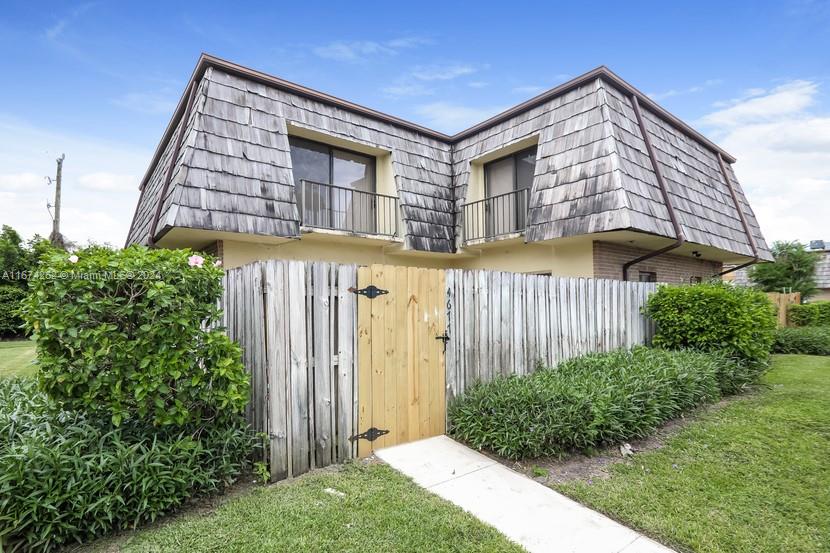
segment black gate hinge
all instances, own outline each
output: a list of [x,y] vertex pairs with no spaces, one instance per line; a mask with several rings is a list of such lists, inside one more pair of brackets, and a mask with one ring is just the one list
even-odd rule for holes
[[390,430],[385,430],[372,427],[366,431],[360,434],[355,435],[350,437],[349,441],[354,442],[360,439],[364,439],[371,442],[384,435],[388,434]]
[[349,291],[359,295],[363,295],[369,299],[373,299],[381,295],[388,294],[389,292],[388,290],[380,289],[373,285],[370,285],[365,288],[359,289],[352,287],[348,289]]

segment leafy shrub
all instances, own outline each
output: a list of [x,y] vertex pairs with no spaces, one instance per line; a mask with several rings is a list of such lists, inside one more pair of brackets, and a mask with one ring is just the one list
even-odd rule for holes
[[657,328],[653,342],[655,346],[671,349],[694,349],[704,351],[723,351],[754,363],[764,363],[768,359],[776,326],[775,308],[763,292],[744,287],[735,287],[721,283],[707,283],[690,286],[662,286],[649,299],[645,312],[656,322]]
[[817,301],[806,304],[794,304],[789,306],[788,311],[788,322],[796,327],[817,326],[830,326],[830,301]]
[[5,285],[0,285],[0,338],[12,338],[25,336],[25,332],[23,328],[23,321],[18,312],[26,295],[26,291],[17,286]]
[[777,353],[785,353],[815,355],[830,355],[830,327],[798,327],[796,328],[779,328],[776,333],[773,351]]
[[527,376],[500,377],[486,384],[477,384],[449,405],[450,432],[477,449],[485,448],[510,459],[528,458],[586,449],[648,435],[659,425],[699,405],[718,400],[722,394],[736,392],[758,377],[757,369],[723,354],[688,351],[671,351],[639,347],[635,349],[588,355],[561,363],[555,368],[541,369]]
[[34,380],[20,379],[0,380],[0,541],[8,550],[51,550],[74,541],[80,541],[154,520],[196,494],[218,490],[234,480],[243,468],[256,440],[254,435],[241,418],[227,419],[223,426],[159,429],[135,420],[115,428],[108,419],[96,419],[81,412],[60,410],[44,393],[38,391]]
[[219,317],[217,301],[221,292],[221,269],[186,250],[151,250],[136,246],[117,251],[93,245],[70,256],[64,252],[43,256],[38,276],[30,282],[31,292],[22,309],[28,328],[36,334],[42,389],[68,409],[109,416],[116,426],[130,419],[151,420],[156,426],[214,422],[237,416],[248,402],[248,380],[242,365],[239,347],[214,325]]

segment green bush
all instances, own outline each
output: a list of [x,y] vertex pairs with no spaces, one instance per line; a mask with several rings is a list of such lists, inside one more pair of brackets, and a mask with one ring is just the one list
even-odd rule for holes
[[777,353],[782,353],[816,355],[830,355],[830,327],[800,327],[794,328],[779,328],[776,333],[773,351]]
[[830,326],[830,301],[818,301],[805,304],[794,304],[789,306],[788,311],[788,322],[794,326],[798,327],[815,326]]
[[30,281],[31,293],[24,302],[23,315],[29,329],[36,334],[41,388],[66,408],[108,416],[116,426],[131,419],[150,420],[157,426],[220,422],[242,412],[248,400],[248,380],[242,364],[239,347],[215,326],[220,314],[216,304],[221,292],[222,271],[211,262],[186,250],[151,250],[136,246],[117,251],[95,246],[81,250],[71,256],[63,251],[43,256],[37,278]]
[[774,307],[763,292],[744,287],[732,286],[721,283],[707,283],[690,286],[662,286],[649,298],[645,312],[656,322],[656,334],[653,341],[655,346],[671,349],[694,349],[704,351],[723,351],[754,363],[765,363],[769,356],[777,323]]
[[115,428],[108,419],[96,419],[80,412],[60,410],[44,393],[38,391],[34,380],[20,379],[0,380],[0,543],[6,547],[5,551],[28,550],[46,551],[153,520],[195,495],[222,489],[242,471],[255,442],[255,436],[240,417],[226,420],[224,425],[201,428],[158,428],[134,420]]
[[735,360],[723,354],[688,351],[670,351],[640,347],[632,350],[589,355],[561,363],[555,368],[541,369],[527,376],[500,377],[486,384],[477,384],[450,404],[448,415],[452,435],[478,449],[487,449],[510,459],[531,458],[546,455],[558,455],[571,450],[583,450],[648,435],[661,424],[699,405],[716,401],[724,394],[737,392],[758,377],[758,366]]
[[5,285],[0,285],[0,338],[14,338],[26,336],[23,327],[23,321],[19,314],[19,310],[26,295],[26,291],[17,286]]

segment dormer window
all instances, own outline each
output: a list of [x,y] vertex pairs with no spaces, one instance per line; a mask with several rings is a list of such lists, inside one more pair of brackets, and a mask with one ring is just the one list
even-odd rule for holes
[[365,234],[395,235],[397,231],[397,198],[376,194],[376,157],[293,136],[289,136],[289,142],[297,201],[303,226]]
[[532,185],[535,171],[537,147],[533,146],[484,164],[484,199],[466,204],[464,209],[465,225],[465,240],[491,239],[523,232],[526,224],[530,189]]
[[537,147],[535,146],[488,163],[484,164],[485,188],[486,198],[528,188],[532,186],[535,169]]
[[328,145],[297,137],[289,137],[295,184],[298,187],[301,181],[307,181],[370,193],[375,193],[375,158],[371,156],[333,147]]

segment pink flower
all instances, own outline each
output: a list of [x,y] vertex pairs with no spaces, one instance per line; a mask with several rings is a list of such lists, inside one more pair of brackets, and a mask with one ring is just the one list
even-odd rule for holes
[[213,267],[221,267],[222,265],[222,260],[216,260],[213,265],[215,266]]
[[73,254],[68,257],[69,262],[74,264],[78,262],[79,259],[77,255]]
[[189,266],[194,267],[202,267],[204,262],[204,258],[200,255],[194,254],[188,258],[188,262]]

